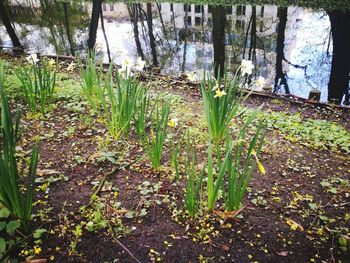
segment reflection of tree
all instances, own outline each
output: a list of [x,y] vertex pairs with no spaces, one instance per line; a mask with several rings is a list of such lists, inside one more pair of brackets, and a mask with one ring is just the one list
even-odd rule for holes
[[212,28],[213,42],[214,54],[214,58],[215,76],[218,77],[220,72],[221,77],[224,73],[225,69],[225,35],[226,13],[226,8],[223,6],[211,6],[212,14],[213,27]]
[[111,55],[108,41],[107,36],[105,29],[104,22],[103,11],[101,7],[100,12],[100,16],[101,26],[104,37],[106,44],[107,51],[109,62],[111,62]]
[[[64,17],[64,13],[62,11],[62,7],[64,6],[60,5],[56,6],[52,1],[48,0],[40,0],[40,2],[42,13],[42,21],[43,21],[48,24],[48,27],[50,31],[52,39],[50,40],[52,41],[56,51],[56,53],[68,53],[68,49],[66,46],[66,42],[64,38],[64,31],[62,23],[62,21],[65,21]],[[45,32],[40,32],[43,33]]]
[[286,72],[283,71],[283,65],[282,63],[284,59],[284,50],[285,32],[287,20],[288,8],[286,7],[278,7],[278,11],[277,15],[279,19],[279,20],[277,28],[277,33],[276,54],[276,74],[275,79],[274,90],[272,91],[276,92],[280,87],[284,87],[286,94],[290,94],[288,83],[287,84]]
[[244,60],[246,57],[246,51],[248,51],[248,55],[247,59],[253,61],[256,65],[257,63],[257,50],[260,49],[263,51],[263,57],[265,62],[266,58],[266,52],[264,42],[268,39],[260,38],[257,32],[257,24],[258,22],[262,23],[262,20],[258,20],[257,17],[257,13],[256,6],[252,6],[252,13],[245,33],[244,42],[243,54],[242,56]]
[[104,0],[93,0],[93,4],[91,17],[89,29],[88,48],[92,50],[94,47],[96,42],[96,38],[98,25],[99,17],[102,10],[102,1]]
[[12,25],[8,14],[4,4],[4,0],[0,0],[0,16],[6,29],[6,30],[9,35],[14,47],[22,47],[18,37]]
[[161,11],[161,8],[159,3],[156,3],[157,8],[159,17],[161,24],[163,32],[163,34],[168,45],[168,48],[170,48],[170,44],[169,42],[167,30],[166,31],[165,25]]
[[[37,24],[41,27],[47,26],[50,32],[49,40],[53,45],[57,54],[61,54],[61,53],[74,55],[77,48],[74,37],[74,32],[77,27],[85,27],[85,23],[82,23],[82,19],[85,17],[86,13],[81,10],[79,3],[73,2],[65,2],[57,3],[56,1],[46,0],[40,0],[41,12],[41,16],[37,16],[40,18],[29,22],[34,25]],[[21,19],[27,20],[30,18],[26,18],[21,14]],[[41,34],[45,34],[45,30],[41,30]],[[46,38],[46,36],[42,36],[42,38]]]
[[65,19],[65,26],[68,40],[70,48],[71,53],[74,57],[75,51],[75,47],[71,32],[71,27],[70,20],[69,9],[68,7],[69,3],[65,2],[63,2],[64,15]]
[[189,33],[188,26],[188,7],[186,4],[185,15],[185,20],[184,18],[185,24],[185,32],[179,31],[179,37],[180,41],[184,40],[183,51],[183,55],[181,68],[181,72],[183,73],[185,72],[186,60],[187,51],[188,43],[188,37]]
[[345,104],[349,105],[350,101],[349,90],[349,83],[350,61],[350,38],[349,34],[350,22],[350,13],[337,10],[327,11],[329,16],[331,24],[331,28],[333,40],[333,54],[331,71],[330,78],[328,86],[328,101],[333,100],[340,104],[344,95],[345,95]]
[[153,59],[153,64],[154,66],[158,66],[158,62],[156,49],[155,38],[153,32],[153,20],[152,9],[152,5],[151,3],[147,3],[146,5],[147,9],[147,22],[150,45]]
[[250,43],[248,54],[248,59],[254,61],[252,62],[256,62],[256,57],[257,37],[257,32],[256,25],[257,21],[256,12],[256,6],[252,6],[252,13],[250,21],[247,28],[245,39],[245,44],[243,52],[243,58],[245,58],[245,54],[248,43],[249,30],[250,28],[250,39],[249,43]]
[[129,14],[133,29],[134,37],[136,45],[138,56],[140,56],[144,61],[145,57],[142,48],[139,36],[139,32],[138,21],[139,21],[140,11],[139,4],[128,4],[127,6]]

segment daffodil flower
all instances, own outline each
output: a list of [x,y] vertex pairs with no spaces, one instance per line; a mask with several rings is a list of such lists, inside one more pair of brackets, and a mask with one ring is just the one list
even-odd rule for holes
[[102,43],[96,43],[94,47],[94,51],[97,53],[101,51],[102,51],[103,45]]
[[170,127],[175,128],[176,127],[178,123],[178,119],[177,118],[173,118],[169,120],[168,124]]
[[212,90],[213,91],[215,91],[220,90],[220,86],[218,82],[217,81],[215,85]]
[[119,73],[123,73],[128,77],[132,75],[131,73],[132,61],[129,59],[125,59],[122,63],[122,67],[119,69],[118,70]]
[[125,59],[124,61],[123,59],[122,66],[122,67],[127,68],[131,68],[132,64],[132,61],[129,59]]
[[27,61],[32,64],[37,64],[35,63],[39,62],[39,58],[38,58],[37,54],[33,53],[35,54],[31,54],[28,56],[26,58]]
[[216,96],[215,94],[214,98],[219,98],[227,94],[224,90],[216,89]]
[[186,76],[187,77],[189,81],[193,82],[196,81],[196,72],[189,72],[191,73],[187,73]]
[[146,62],[147,61],[143,61],[141,57],[138,57],[138,58],[134,67],[134,69],[138,71],[142,71],[144,69]]
[[265,85],[265,78],[264,78],[260,76],[259,76],[255,83],[257,86],[262,87]]
[[118,69],[118,72],[123,75],[122,76],[123,78],[125,73],[126,77],[132,76],[133,75],[131,71],[131,68],[125,67],[121,67],[123,68]]
[[257,158],[257,162],[258,168],[261,174],[264,175],[266,174],[265,168],[264,167],[258,159]]
[[66,70],[69,72],[73,71],[75,68],[75,64],[73,61],[67,66]]
[[252,62],[253,61],[243,59],[241,63],[241,75],[244,76],[247,74],[247,75],[251,75],[252,73],[253,68],[254,70],[254,66]]
[[49,68],[53,68],[55,65],[56,61],[53,59],[49,59],[48,62],[48,66]]
[[261,91],[265,85],[265,78],[264,78],[260,76],[259,76],[257,80],[255,82],[255,90]]
[[259,160],[255,151],[256,150],[252,150],[252,153],[251,153],[255,158],[257,162],[258,168],[261,174],[264,175],[266,174],[265,168],[264,167]]

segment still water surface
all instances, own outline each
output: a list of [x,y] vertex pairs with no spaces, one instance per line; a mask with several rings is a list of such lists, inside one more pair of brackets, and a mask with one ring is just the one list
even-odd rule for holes
[[[306,98],[311,89],[321,89],[321,101],[327,101],[327,86],[329,79],[332,57],[332,42],[329,19],[326,12],[296,7],[287,7],[283,44],[278,42],[277,29],[281,20],[278,14],[279,10],[278,6],[262,6],[238,5],[226,7],[225,44],[225,66],[230,72],[234,72],[243,57],[254,61],[256,65],[256,75],[265,77],[269,86],[274,87],[276,74],[277,45],[284,45],[284,58],[282,62],[282,69],[291,93]],[[141,51],[149,65],[158,64],[162,74],[178,75],[195,71],[200,75],[205,71],[213,71],[214,46],[213,41],[213,20],[210,6],[163,3],[152,3],[152,22],[155,41],[156,62],[153,56],[146,18],[145,4],[135,5],[120,3],[107,3],[102,5],[104,26],[111,56],[114,62],[119,64],[128,57],[136,61]],[[63,6],[45,1],[10,0],[9,11],[16,31],[27,52],[37,52],[43,54],[84,55],[87,49],[92,4],[84,1]],[[100,22],[97,31],[96,45],[99,57],[108,63],[107,45]],[[11,46],[12,44],[4,26],[0,25],[0,45]],[[277,92],[285,93],[285,85],[276,85]],[[140,44],[139,51],[136,44],[138,39]]]

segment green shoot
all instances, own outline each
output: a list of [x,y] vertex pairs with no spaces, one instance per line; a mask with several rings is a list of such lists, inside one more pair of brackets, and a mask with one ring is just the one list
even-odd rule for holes
[[226,152],[229,152],[227,166],[226,165],[227,177],[227,194],[225,195],[226,199],[226,210],[231,211],[239,209],[245,192],[253,172],[254,172],[257,163],[260,164],[259,170],[261,170],[261,165],[258,159],[263,143],[266,133],[262,128],[261,122],[260,123],[255,134],[251,139],[247,150],[244,149],[247,140],[246,135],[246,129],[242,130],[238,139],[234,144],[235,152],[231,154],[231,150],[233,145],[230,141],[227,134],[226,147]]
[[[200,193],[202,186],[203,179],[205,174],[205,167],[203,167],[200,175],[196,177],[196,171],[195,167],[196,163],[196,154],[195,147],[191,146],[189,132],[187,129],[187,153],[186,166],[185,168],[187,180],[186,182],[185,203],[186,210],[188,211],[189,215],[193,218],[196,214],[199,209],[200,203]],[[197,181],[197,184],[194,182]]]
[[[133,77],[124,78],[118,74],[116,76],[116,83],[113,82],[111,75],[111,70],[109,70],[105,79],[104,83],[104,88],[107,93],[107,100],[102,92],[99,96],[107,121],[108,125],[108,129],[111,135],[117,140],[118,140],[121,134],[128,135],[131,129],[131,123],[135,115],[136,109],[142,99],[147,99],[142,87],[139,84]],[[138,121],[137,125],[137,129],[140,129],[140,124]],[[146,104],[141,107],[146,107],[147,102],[143,102]],[[116,84],[116,88],[114,88],[114,84]],[[145,108],[143,115],[146,110]]]
[[85,67],[82,67],[81,74],[82,83],[81,84],[82,91],[87,100],[92,108],[92,109],[97,110],[99,106],[99,93],[103,92],[102,74],[103,72],[102,66],[102,62],[98,68],[97,68],[94,51],[89,50],[86,58],[86,62]]
[[12,116],[8,102],[8,100],[4,90],[4,72],[3,65],[0,63],[0,94],[2,106],[0,118],[2,142],[0,149],[0,203],[2,204],[10,211],[11,215],[20,220],[23,228],[27,233],[29,230],[29,222],[31,218],[32,210],[32,200],[34,183],[36,168],[38,160],[39,148],[38,144],[33,148],[29,171],[29,176],[30,180],[26,188],[26,193],[24,194],[20,191],[18,167],[16,157],[16,145],[20,116],[20,112],[17,111],[15,122],[14,124],[12,120]]
[[167,100],[159,111],[159,100],[156,106],[155,121],[151,119],[150,128],[151,135],[149,139],[146,134],[144,136],[143,143],[144,143],[146,150],[150,159],[152,168],[157,171],[159,170],[163,149],[164,143],[167,133],[167,129],[168,121],[170,110],[170,102]]
[[50,61],[45,59],[38,63],[32,63],[28,66],[21,67],[16,70],[16,74],[22,85],[23,91],[24,91],[29,108],[33,112],[40,110],[42,113],[46,113],[48,110],[48,105],[52,99],[56,80],[56,72],[55,68]]
[[237,113],[240,104],[242,100],[242,96],[238,96],[238,85],[235,78],[232,82],[227,79],[227,74],[225,74],[223,81],[220,76],[217,80],[205,76],[203,81],[201,85],[201,90],[204,107],[205,115],[209,131],[209,135],[214,144],[218,145],[225,135],[225,133],[230,124],[230,123],[233,118]]

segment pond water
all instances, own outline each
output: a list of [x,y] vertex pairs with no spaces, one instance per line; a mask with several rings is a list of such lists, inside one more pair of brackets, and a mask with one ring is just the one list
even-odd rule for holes
[[[107,40],[110,56],[114,62],[120,64],[126,57],[135,60],[142,54],[149,65],[158,65],[162,74],[178,75],[196,71],[199,77],[205,71],[213,71],[214,53],[223,54],[226,69],[233,75],[243,58],[253,60],[256,66],[255,77],[263,76],[271,90],[283,93],[287,91],[298,96],[307,98],[311,89],[320,89],[322,102],[327,100],[327,89],[332,61],[332,42],[330,21],[326,12],[321,10],[313,10],[300,7],[281,8],[269,5],[263,6],[240,5],[226,6],[223,14],[226,18],[224,30],[215,24],[211,6],[175,3],[152,3],[151,7],[154,42],[148,29],[146,4],[127,4],[118,2],[102,4],[103,20],[106,35],[105,39],[100,21],[97,28],[96,45],[99,57],[108,63]],[[77,55],[86,53],[89,34],[89,26],[92,13],[92,2],[57,3],[53,5],[50,1],[22,0],[10,0],[8,10],[12,23],[21,42],[28,53],[37,52],[43,54]],[[0,28],[0,45],[4,47],[12,46],[12,41],[1,23]],[[224,48],[218,49],[213,43],[219,38],[224,40]],[[278,53],[282,46],[283,53]],[[277,29],[285,27],[283,31]]]

